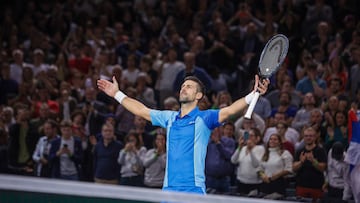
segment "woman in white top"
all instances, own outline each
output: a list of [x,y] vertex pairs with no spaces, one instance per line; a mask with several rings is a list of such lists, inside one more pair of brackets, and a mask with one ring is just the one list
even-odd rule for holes
[[119,152],[118,162],[121,166],[121,172],[120,170],[121,176],[120,185],[137,186],[143,186],[143,172],[144,168],[143,167],[142,160],[146,152],[146,147],[142,146],[140,141],[139,136],[134,130],[131,130],[125,138],[125,147]]
[[166,141],[166,135],[164,130],[160,128],[157,131],[156,138],[154,144],[154,148],[147,151],[147,152],[143,160],[143,164],[145,168],[144,180],[144,184],[148,187],[155,188],[162,188],[165,174],[166,158],[166,145],[165,147]]
[[261,178],[263,182],[260,188],[260,191],[265,194],[266,194],[265,198],[276,199],[282,197],[284,197],[285,193],[286,187],[287,186],[285,176],[292,172],[292,168],[293,158],[289,151],[288,151],[283,148],[281,136],[277,133],[273,133],[270,137],[268,142],[265,148],[265,152],[261,160],[260,166],[258,170],[259,177]]
[[256,170],[260,165],[260,161],[265,151],[263,145],[261,144],[262,140],[260,131],[256,128],[251,128],[248,133],[248,136],[246,132],[243,136],[239,137],[239,147],[235,151],[231,158],[231,162],[234,164],[238,164],[237,171],[237,181],[238,191],[240,194],[244,194],[250,196],[256,196],[258,192],[260,185],[262,181],[258,175]]

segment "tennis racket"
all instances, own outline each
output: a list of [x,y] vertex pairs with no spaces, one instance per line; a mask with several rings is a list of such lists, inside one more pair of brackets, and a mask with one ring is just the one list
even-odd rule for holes
[[[277,71],[283,62],[287,54],[289,45],[289,41],[287,37],[286,36],[281,34],[277,34],[272,37],[266,44],[262,51],[259,61],[258,71],[260,79],[269,78]],[[260,94],[257,90],[249,106],[245,115],[245,118],[250,119]]]

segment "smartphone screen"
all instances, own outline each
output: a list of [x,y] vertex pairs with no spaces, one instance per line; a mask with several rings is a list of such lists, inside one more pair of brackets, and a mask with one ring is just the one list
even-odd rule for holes
[[245,131],[243,134],[244,141],[247,141],[249,138],[249,132]]

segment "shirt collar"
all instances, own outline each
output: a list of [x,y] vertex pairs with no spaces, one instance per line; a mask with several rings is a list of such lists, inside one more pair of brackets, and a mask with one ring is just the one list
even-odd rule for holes
[[[194,109],[184,116],[185,117],[195,117],[198,113],[200,111],[198,107],[196,106]],[[180,110],[177,115],[176,118],[177,119],[181,119],[181,110]]]

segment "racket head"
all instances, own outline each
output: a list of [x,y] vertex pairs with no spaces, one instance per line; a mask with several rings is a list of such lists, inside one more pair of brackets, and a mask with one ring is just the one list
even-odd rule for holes
[[283,62],[287,55],[289,46],[289,41],[287,37],[285,35],[281,34],[277,34],[272,37],[266,44],[261,54],[259,61],[259,75],[264,78],[268,78],[277,71]]

